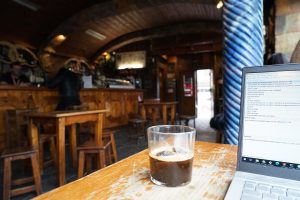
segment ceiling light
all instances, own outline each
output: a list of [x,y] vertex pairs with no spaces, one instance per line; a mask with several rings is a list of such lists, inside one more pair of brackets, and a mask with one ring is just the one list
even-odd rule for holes
[[21,5],[29,9],[34,11],[38,11],[41,7],[38,5],[28,0],[12,0],[12,1]]
[[220,0],[217,5],[217,7],[216,5],[217,9],[219,9],[223,7],[223,2]]
[[59,45],[64,41],[66,40],[66,36],[65,36],[61,34],[60,34],[56,36],[51,40],[51,43],[54,45]]
[[88,29],[84,32],[87,34],[99,40],[103,40],[106,39],[106,36],[99,33],[91,29]]
[[66,38],[67,37],[61,34],[59,35],[58,35],[54,38],[58,41],[64,41]]

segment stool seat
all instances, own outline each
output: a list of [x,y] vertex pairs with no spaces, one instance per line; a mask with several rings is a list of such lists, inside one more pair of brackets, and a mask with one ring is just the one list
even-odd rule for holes
[[103,146],[99,146],[94,142],[96,141],[90,141],[92,140],[88,141],[87,141],[77,147],[77,150],[105,150],[110,144],[111,146],[111,141],[106,140],[106,141],[102,143],[106,144]]
[[179,115],[179,120],[182,121],[180,120],[185,120],[185,125],[188,126],[189,120],[194,120],[194,128],[196,128],[196,121],[195,123],[196,116],[194,115]]
[[129,119],[129,122],[132,123],[138,123],[136,124],[142,123],[146,123],[147,121],[147,120],[136,118],[132,119]]
[[179,118],[182,119],[186,119],[190,120],[191,119],[195,119],[196,117],[197,116],[189,115],[180,115]]
[[15,148],[4,149],[4,150],[1,155],[1,158],[3,158],[15,156],[27,155],[28,154],[34,153],[37,151],[35,150],[31,147],[17,147]]

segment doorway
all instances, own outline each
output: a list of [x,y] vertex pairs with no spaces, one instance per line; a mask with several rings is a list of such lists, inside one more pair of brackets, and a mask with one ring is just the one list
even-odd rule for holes
[[[211,129],[209,123],[210,119],[213,117],[214,113],[214,99],[213,90],[214,86],[213,81],[213,70],[209,69],[204,69],[202,70],[197,70],[197,94],[196,105],[197,117],[196,121],[197,131],[199,131],[199,139],[207,141],[215,140],[215,138],[209,138],[211,137],[215,137],[215,135],[209,134],[200,134],[203,133],[215,132],[215,130]],[[200,138],[203,137],[205,138]]]

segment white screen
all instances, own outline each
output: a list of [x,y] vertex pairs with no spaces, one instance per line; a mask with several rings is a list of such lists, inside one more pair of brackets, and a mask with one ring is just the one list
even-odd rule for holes
[[277,161],[295,163],[300,163],[300,78],[300,71],[282,71],[278,72],[270,72],[250,73],[246,74],[245,85],[243,130],[243,143],[242,156]]

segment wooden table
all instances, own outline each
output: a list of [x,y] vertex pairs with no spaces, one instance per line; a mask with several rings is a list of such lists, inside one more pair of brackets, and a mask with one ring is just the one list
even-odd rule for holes
[[171,102],[153,101],[155,100],[148,101],[146,100],[142,103],[140,103],[141,111],[142,118],[146,120],[146,116],[148,111],[151,110],[152,118],[153,121],[155,122],[157,119],[157,109],[162,109],[163,121],[165,125],[168,124],[168,116],[167,109],[170,108],[171,110],[171,123],[174,124],[175,124],[175,118],[176,108],[176,104],[178,104],[179,103],[175,101]]
[[236,162],[237,146],[212,143],[196,142],[194,159],[192,180],[191,183],[185,186],[172,188],[154,185],[149,178],[149,171],[148,150],[145,150],[126,159],[120,161],[112,165],[95,172],[83,178],[56,189],[37,197],[38,200],[53,199],[93,199],[98,200],[103,199],[107,200],[126,199],[166,199],[187,200],[199,199],[203,200],[208,199],[223,199],[226,192],[233,177],[236,167]]
[[99,146],[102,144],[102,131],[103,113],[107,112],[107,110],[90,110],[88,111],[64,111],[44,112],[40,112],[32,113],[28,114],[29,118],[29,133],[32,146],[37,150],[39,150],[38,131],[38,124],[52,123],[56,125],[56,140],[58,165],[57,169],[58,173],[58,181],[60,186],[65,184],[65,126],[70,126],[70,141],[73,166],[76,166],[77,160],[76,143],[76,123],[83,123],[91,121],[95,122],[95,140]]

